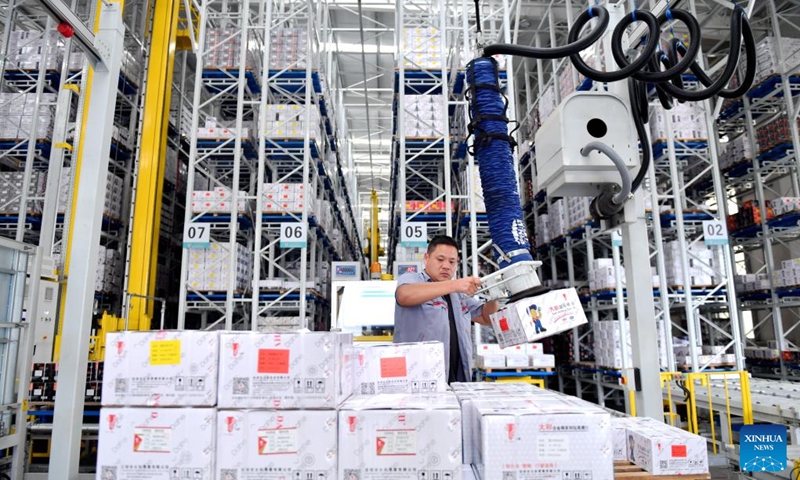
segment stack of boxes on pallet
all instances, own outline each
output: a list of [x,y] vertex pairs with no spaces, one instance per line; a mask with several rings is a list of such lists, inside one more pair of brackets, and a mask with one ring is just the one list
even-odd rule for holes
[[[797,65],[800,61],[800,39],[784,37],[780,37],[780,43],[777,38],[772,36],[767,36],[757,44],[756,50],[757,54],[757,69],[754,83],[757,84],[775,75],[783,73],[782,65],[789,66]],[[779,61],[778,42],[780,45],[780,53],[783,59],[783,63]]]
[[270,29],[270,37],[269,42],[270,46],[269,61],[269,66],[270,70],[281,70],[286,69],[291,70],[306,69],[308,54],[308,29],[304,27],[302,28],[284,28]]
[[752,200],[746,200],[739,208],[738,212],[727,217],[727,226],[729,231],[734,232],[752,226],[761,226],[764,220],[768,221],[774,219],[774,212],[771,205],[767,205],[766,212],[763,212],[756,201]]
[[[594,347],[595,361],[598,366],[620,369],[625,365],[629,367],[633,365],[631,334],[631,326],[629,321],[608,320],[595,323],[593,331],[594,337]],[[660,365],[665,368],[668,364],[668,352],[666,331],[663,320],[658,320],[657,325],[658,348]],[[622,346],[623,331],[624,329],[627,349],[626,361],[623,363]]]
[[228,187],[217,187],[213,190],[196,190],[192,191],[191,212],[194,214],[229,214],[233,213],[244,214],[248,211],[246,198],[247,193],[242,191],[237,192],[236,207],[234,211],[232,192]]
[[[203,127],[198,127],[196,134],[197,140],[220,141],[233,140],[239,136],[237,128],[233,127],[227,127],[219,123],[216,117],[206,117]],[[255,133],[252,122],[245,121],[242,123],[241,136],[244,142],[254,142],[252,137]],[[229,147],[233,148],[233,143],[229,142]]]
[[707,474],[709,470],[706,440],[702,437],[646,417],[622,417],[610,419],[613,433],[613,461],[628,461],[654,475],[698,475]]
[[[776,288],[781,289],[788,289],[800,285],[800,258],[794,258],[782,261],[781,268],[773,271],[773,283]],[[742,293],[749,293],[769,290],[771,288],[768,274],[747,274],[745,275],[736,275],[734,279],[736,291]]]
[[[124,183],[123,179],[108,171],[107,178],[107,183],[103,214],[107,217],[116,220],[122,219],[123,189]],[[67,209],[67,205],[72,199],[72,191],[70,179],[71,171],[70,167],[64,167],[61,172],[61,177],[59,183],[58,206],[58,213],[65,214]]]
[[549,207],[547,214],[542,214],[537,217],[535,236],[536,246],[542,246],[548,243],[554,239],[565,235],[574,229],[585,225],[587,221],[591,219],[590,205],[591,201],[591,197],[571,197],[564,199],[559,199],[552,202]]
[[503,348],[496,344],[481,344],[477,346],[475,359],[476,367],[482,369],[525,368],[529,367],[536,368],[551,368],[555,367],[555,359],[554,355],[544,353],[543,347],[541,343],[529,343]]
[[430,27],[423,27],[419,28],[410,28],[402,30],[402,41],[405,70],[431,69],[442,68],[443,64],[443,60],[441,52],[442,44],[442,35],[437,28]]
[[[48,139],[52,137],[54,125],[56,94],[44,93],[39,97],[34,93],[0,93],[0,139],[5,140],[33,139],[37,140]],[[34,130],[34,119],[37,125]],[[37,108],[37,98],[40,100]]]
[[726,145],[724,149],[719,156],[719,166],[723,171],[728,169],[742,161],[751,160],[754,158],[753,147],[751,143],[741,136]]
[[312,206],[308,203],[310,198],[310,185],[299,183],[267,183],[263,185],[262,208],[262,212],[301,212],[306,208]]
[[[98,255],[98,259],[95,271],[95,292],[113,292],[122,287],[125,261],[124,257],[118,250],[106,247],[101,245]],[[61,250],[61,244],[54,246],[53,258],[56,265],[63,265],[64,260]]]
[[[590,292],[615,291],[617,284],[616,268],[612,258],[598,258],[593,260],[588,271],[588,279]],[[653,288],[660,288],[660,278],[656,272],[656,268],[651,266],[651,276]],[[620,281],[623,289],[626,288],[625,266],[620,266]]]
[[252,279],[252,256],[243,245],[236,243],[232,254],[228,244],[212,242],[208,248],[194,248],[189,250],[188,284],[191,289],[198,291],[227,291],[231,279],[230,266],[234,262],[233,282],[235,291],[244,291],[250,288]]
[[[715,346],[706,345],[697,348],[699,366],[708,365],[730,365],[735,363],[735,354],[725,354],[726,349],[725,346]],[[673,346],[675,361],[678,366],[691,366],[691,349],[687,341],[684,345],[679,345],[677,338],[673,342]]]
[[446,122],[445,116],[444,101],[442,95],[406,95],[404,107],[406,113],[404,117],[404,133],[405,137],[437,138],[446,134],[445,129]]
[[[233,27],[219,27],[217,28],[209,28],[205,33],[205,40],[203,64],[203,68],[208,69],[232,70],[234,69],[239,70],[241,63],[241,46],[242,37],[241,28]],[[257,66],[260,55],[246,45],[245,66],[246,70],[253,70]],[[250,31],[251,38],[254,32]]]
[[[656,108],[652,110],[649,123],[651,134],[651,138],[653,142],[664,141],[668,139],[695,140],[703,140],[708,138],[708,133],[703,104],[698,102],[685,102],[683,103],[676,103],[672,109],[667,111],[662,108]],[[669,115],[672,123],[672,134],[670,135],[667,129],[667,115]]]
[[[756,131],[756,138],[759,148],[759,153],[767,152],[784,144],[788,144],[792,142],[791,137],[791,132],[788,119],[785,115],[781,115],[769,123],[761,125]],[[796,120],[797,124],[800,125],[800,120]]]
[[285,331],[296,331],[310,327],[309,318],[302,318],[298,316],[270,316],[268,317],[259,317],[257,324],[257,331],[263,333],[282,333],[285,327],[293,329]]
[[321,127],[320,129],[321,119],[320,112],[316,106],[312,106],[307,109],[304,105],[288,104],[272,104],[267,105],[265,130],[264,134],[266,138],[278,140],[285,139],[304,139],[307,130],[311,140],[321,140],[323,137]]
[[[713,248],[700,244],[693,244],[688,246],[688,254],[689,278],[690,286],[710,286],[718,284],[721,280],[720,273],[725,271],[723,250],[719,248]],[[680,242],[672,241],[665,244],[664,249],[667,283],[671,286],[685,286],[685,279],[681,256],[682,248]]]
[[47,70],[60,70],[63,59],[63,46],[61,35],[55,31],[44,32],[37,30],[15,30],[10,33],[7,49],[6,70],[38,70],[43,67]]
[[[0,213],[7,214],[20,214],[20,209],[21,195],[24,188],[24,172],[0,172]],[[46,174],[42,172],[32,171],[29,182],[27,185],[27,193],[28,199],[22,213],[31,214],[37,214],[41,213],[43,207],[46,183]],[[30,200],[35,196],[39,200]]]

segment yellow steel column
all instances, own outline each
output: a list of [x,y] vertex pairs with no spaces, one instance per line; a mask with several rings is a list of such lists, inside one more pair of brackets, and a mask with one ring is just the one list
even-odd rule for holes
[[153,297],[155,292],[156,275],[164,174],[172,81],[174,66],[179,5],[179,0],[155,0],[149,56],[146,74],[138,171],[136,181],[130,244],[130,262],[127,292],[130,296],[128,313],[130,329],[148,330],[153,313],[154,302],[142,296]]
[[[69,226],[65,250],[62,246],[62,253],[64,260],[59,304],[58,325],[54,345],[53,361],[58,363],[60,355],[61,334],[63,327],[66,299],[66,289],[70,260],[70,256],[75,220],[75,209],[71,208],[69,214]],[[88,127],[87,122],[88,110],[84,107],[81,117],[76,149],[72,167],[74,171],[72,175],[75,180],[71,194],[71,205],[77,205],[78,182],[82,165],[83,153],[85,144],[84,140]],[[94,68],[89,63],[85,84],[84,82],[85,93],[82,105],[88,105],[92,88],[94,76]],[[95,9],[93,32],[98,34],[100,13],[103,2],[97,2]],[[124,0],[117,0],[123,12],[124,10]],[[68,85],[63,88],[70,88]]]

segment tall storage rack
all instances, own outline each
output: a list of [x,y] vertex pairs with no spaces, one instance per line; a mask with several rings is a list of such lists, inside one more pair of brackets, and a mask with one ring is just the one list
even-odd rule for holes
[[[74,152],[78,149],[81,133],[80,122],[84,99],[86,63],[82,52],[56,31],[54,21],[40,8],[29,4],[26,9],[14,9],[15,2],[10,2],[3,30],[2,98],[0,104],[4,117],[0,153],[4,166],[0,223],[3,235],[42,246],[46,255],[55,257],[55,267],[64,279],[75,172],[71,166]],[[116,129],[112,142],[109,174],[119,178],[118,189],[107,199],[101,243],[112,253],[106,256],[114,259],[114,269],[110,263],[104,275],[98,275],[95,311],[119,312],[122,302],[122,262],[126,239],[125,220],[129,213],[133,159],[138,127],[139,87],[142,83],[143,69],[138,59],[144,55],[143,36],[146,18],[143,5],[131,4],[124,12],[126,52],[121,73],[114,122]],[[93,3],[73,1],[70,7],[84,18],[93,19]],[[14,179],[14,171],[22,175]]]
[[[452,166],[449,160],[454,147],[451,143],[451,93],[459,89],[459,78],[463,86],[463,74],[449,54],[450,41],[455,39],[451,24],[457,17],[452,5],[447,0],[425,0],[421,2],[396,2],[395,44],[397,49],[393,109],[394,137],[391,156],[391,178],[388,257],[390,271],[401,246],[401,228],[408,222],[427,223],[428,237],[453,234],[454,212],[452,181]],[[413,108],[414,104],[430,105],[430,108]]]
[[[278,331],[325,326],[328,301],[326,296],[329,262],[337,260],[361,260],[362,250],[351,204],[348,180],[343,173],[335,115],[337,97],[330,95],[325,77],[328,19],[325,4],[306,0],[231,6],[226,2],[204,1],[198,13],[200,23],[193,100],[188,173],[186,223],[210,227],[210,250],[184,248],[182,258],[179,328],[187,327],[187,314],[199,316],[200,328],[230,328]],[[198,192],[217,188],[230,192],[230,213],[220,213],[196,204]],[[294,189],[294,206],[284,205],[272,197],[274,185],[303,185]],[[283,243],[281,232],[301,225],[307,228],[307,243]],[[216,270],[225,283],[198,282],[197,273]],[[220,137],[208,136],[209,125],[219,122]],[[195,268],[199,258],[204,258],[205,267]],[[218,250],[223,257],[208,261]],[[238,250],[239,261],[230,256]]]
[[[779,282],[783,260],[800,257],[800,230],[798,226],[799,215],[797,210],[772,215],[772,201],[780,197],[800,197],[797,154],[800,143],[797,124],[800,87],[800,72],[796,61],[787,57],[797,49],[783,44],[790,40],[782,35],[782,25],[774,0],[768,0],[766,7],[770,22],[769,36],[774,40],[775,72],[767,76],[740,101],[726,103],[720,108],[719,123],[720,135],[727,135],[730,144],[741,138],[752,147],[751,151],[732,157],[723,169],[727,191],[733,205],[741,212],[747,201],[753,202],[761,215],[761,221],[746,225],[737,225],[729,231],[738,274],[765,274],[767,284],[741,292],[741,310],[748,321],[742,325],[746,347],[748,370],[754,375],[766,378],[785,380],[800,380],[800,311],[800,294],[795,281]],[[788,122],[788,135],[776,142],[768,141],[758,133],[780,118]]]

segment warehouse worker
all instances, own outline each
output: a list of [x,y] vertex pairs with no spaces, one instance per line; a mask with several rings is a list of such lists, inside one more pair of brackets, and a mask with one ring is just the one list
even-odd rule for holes
[[446,236],[436,236],[430,242],[424,258],[424,272],[409,272],[399,277],[395,295],[396,301],[394,319],[394,343],[428,341],[441,341],[444,346],[447,383],[470,381],[470,357],[472,350],[470,321],[490,326],[490,315],[498,310],[498,302],[483,303],[471,297],[481,286],[480,278],[472,277],[454,279],[458,264],[458,249],[456,241]]

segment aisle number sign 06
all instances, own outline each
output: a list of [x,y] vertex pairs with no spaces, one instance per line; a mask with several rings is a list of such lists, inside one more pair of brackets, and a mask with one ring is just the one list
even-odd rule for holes
[[427,230],[427,224],[423,222],[404,222],[401,227],[401,246],[409,248],[417,247],[421,247],[423,248],[427,246],[428,233]]
[[183,248],[206,249],[210,247],[210,229],[208,224],[198,223],[187,223],[185,226],[183,238]]
[[707,246],[720,245],[728,245],[728,234],[725,222],[718,220],[709,220],[703,222],[704,241]]
[[280,232],[280,248],[307,248],[307,223],[293,222],[282,224]]

